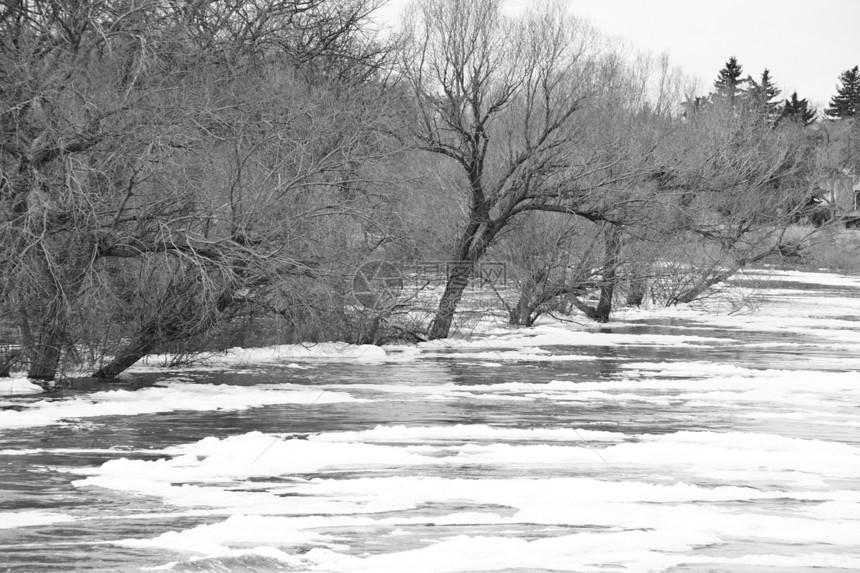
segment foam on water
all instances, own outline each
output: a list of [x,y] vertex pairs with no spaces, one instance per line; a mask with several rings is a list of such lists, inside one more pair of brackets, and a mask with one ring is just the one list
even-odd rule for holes
[[68,515],[48,512],[34,511],[20,511],[16,512],[0,512],[0,529],[8,529],[43,525],[74,521],[73,517]]
[[324,442],[400,442],[471,441],[543,441],[554,442],[559,441],[572,442],[584,440],[595,441],[621,441],[630,438],[621,433],[571,428],[501,428],[484,425],[472,425],[456,424],[451,426],[435,427],[421,426],[413,427],[401,426],[377,426],[371,430],[359,431],[326,433],[308,436],[309,440]]
[[171,382],[162,387],[147,388],[135,391],[115,390],[95,392],[85,397],[77,397],[60,400],[51,399],[22,403],[20,410],[0,410],[0,429],[41,426],[61,423],[65,420],[124,415],[138,415],[185,410],[193,411],[236,410],[279,404],[322,404],[355,401],[353,397],[346,393],[305,388],[270,386],[241,386]]
[[[232,516],[214,524],[165,534],[151,540],[127,540],[122,543],[190,550],[210,557],[230,554],[237,546],[250,543],[316,547],[302,557],[311,569],[349,571],[423,570],[434,571],[493,570],[500,563],[538,569],[603,562],[613,547],[626,547],[615,563],[637,571],[676,565],[695,547],[753,540],[764,545],[823,544],[856,547],[860,492],[828,488],[827,480],[855,478],[860,462],[860,449],[846,444],[740,432],[685,432],[606,441],[607,431],[592,436],[603,440],[598,456],[575,432],[559,429],[509,431],[459,425],[446,428],[381,426],[365,432],[330,432],[299,439],[252,433],[219,440],[211,438],[172,449],[173,457],[152,461],[114,460],[82,472],[93,475],[75,483],[80,487],[97,486],[159,496],[176,505],[218,507]],[[383,532],[426,527],[429,522],[440,528],[469,528],[476,535],[437,539],[424,547],[369,556],[354,555],[341,535],[356,528]],[[417,469],[434,467],[442,474],[457,474],[468,468],[542,468],[543,477],[467,479],[410,475]],[[407,471],[403,476],[314,478],[354,471],[358,466],[367,471]],[[578,468],[604,477],[564,477],[565,468]],[[537,444],[484,443],[493,439],[569,442]],[[498,531],[522,532],[532,530],[531,541],[498,535]],[[257,476],[281,476],[275,482],[246,481]],[[789,516],[772,510],[788,504],[794,506]],[[517,548],[515,561],[502,540]],[[542,539],[541,527],[561,528],[549,530]],[[446,508],[427,514],[422,508]],[[451,543],[462,537],[472,543]]]
[[728,339],[686,335],[633,334],[606,332],[597,337],[591,329],[574,329],[562,324],[539,324],[533,327],[474,339],[440,339],[421,344],[422,352],[430,353],[434,351],[455,349],[462,352],[467,349],[492,350],[500,348],[505,349],[512,347],[522,348],[535,355],[533,348],[543,346],[615,346],[632,344],[662,346],[698,346],[710,343],[725,342]]
[[[753,314],[715,315],[691,308],[626,311],[601,331],[547,320],[530,329],[491,328],[483,338],[440,341],[382,351],[342,345],[232,351],[201,369],[229,366],[247,381],[266,363],[283,371],[283,382],[234,386],[175,381],[135,392],[115,391],[59,399],[9,398],[15,409],[0,410],[0,429],[53,424],[112,415],[138,416],[184,409],[194,413],[264,407],[273,417],[294,415],[284,404],[347,404],[354,419],[330,420],[318,427],[290,426],[290,431],[213,431],[209,437],[125,452],[101,442],[79,449],[86,463],[51,469],[89,499],[136,500],[131,514],[109,516],[114,524],[130,517],[169,525],[145,534],[130,530],[110,545],[162,555],[164,570],[293,570],[339,572],[594,571],[767,571],[860,568],[860,386],[856,359],[838,349],[859,347],[853,316],[860,315],[860,297],[839,294],[839,288],[860,292],[860,278],[822,274],[784,272],[749,276],[822,286],[813,293],[786,289],[771,290]],[[21,530],[91,518],[75,510],[2,512],[0,521]],[[34,444],[0,450],[12,460],[74,456],[77,448]],[[634,331],[655,316],[667,319],[657,331]],[[773,353],[756,363],[759,352]]]
[[[295,344],[256,348],[233,348],[205,357],[201,364],[218,367],[269,364],[280,364],[290,368],[304,368],[296,361],[324,362],[322,363],[343,362],[378,363],[386,361],[388,356],[385,350],[376,345],[358,345],[334,342]],[[162,369],[161,365],[170,362],[170,356],[151,355],[132,367],[132,371],[142,372]],[[190,369],[198,370],[197,366]]]

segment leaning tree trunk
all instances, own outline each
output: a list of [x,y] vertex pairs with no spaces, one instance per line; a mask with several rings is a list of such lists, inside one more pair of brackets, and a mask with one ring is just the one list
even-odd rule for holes
[[92,377],[104,379],[114,378],[126,370],[148,354],[155,348],[157,341],[155,337],[139,336],[120,351],[114,359],[94,373]]
[[667,306],[690,303],[702,296],[707,290],[733,276],[742,267],[739,265],[724,271],[705,274],[688,289],[674,297]]
[[168,343],[186,342],[199,335],[204,334],[217,324],[220,312],[228,309],[233,300],[228,294],[216,296],[211,292],[200,290],[193,275],[183,275],[170,285],[155,304],[151,315],[141,321],[125,346],[118,351],[113,359],[93,373],[92,377],[106,379],[115,377],[155,350]]
[[500,229],[504,227],[504,219],[500,219],[486,225],[483,231],[479,231],[481,225],[477,219],[473,219],[464,231],[455,254],[457,260],[448,263],[451,268],[441,300],[435,316],[430,325],[428,335],[428,339],[448,338],[454,315],[477,264],[480,259],[484,255]]
[[162,344],[187,339],[204,332],[215,322],[214,313],[218,305],[207,308],[201,307],[195,297],[195,293],[179,284],[176,288],[170,289],[162,302],[166,305],[144,322],[136,331],[128,344],[121,349],[111,361],[94,373],[92,377],[105,379],[116,377]]
[[458,261],[452,265],[451,271],[446,283],[446,287],[435,316],[430,326],[428,334],[429,339],[447,338],[450,332],[455,311],[469,283],[474,264],[469,261]]

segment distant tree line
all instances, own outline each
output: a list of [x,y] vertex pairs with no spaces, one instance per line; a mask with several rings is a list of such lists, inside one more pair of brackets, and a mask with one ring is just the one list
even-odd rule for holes
[[[793,92],[789,98],[784,100],[780,99],[781,90],[775,85],[769,69],[765,68],[757,80],[749,74],[744,78],[743,69],[733,55],[719,72],[714,84],[714,90],[707,96],[697,96],[687,103],[688,107],[694,107],[718,100],[728,101],[731,106],[744,105],[758,109],[765,117],[774,122],[788,119],[808,125],[814,122],[817,115],[815,109],[811,107],[807,99],[798,97],[797,92]],[[860,68],[856,66],[840,74],[839,80],[841,85],[837,86],[837,94],[831,98],[830,105],[823,111],[827,117],[835,119],[853,119],[860,113]]]

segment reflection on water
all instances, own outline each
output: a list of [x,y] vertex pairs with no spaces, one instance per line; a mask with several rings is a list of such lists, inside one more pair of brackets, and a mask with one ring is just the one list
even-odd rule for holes
[[[17,397],[3,402],[9,429],[0,430],[0,571],[131,571],[164,566],[173,571],[550,571],[843,571],[860,569],[860,382],[853,377],[858,364],[855,329],[860,287],[799,286],[776,280],[772,287],[817,297],[814,309],[782,294],[762,301],[756,315],[732,317],[692,313],[679,317],[633,315],[592,333],[583,343],[534,344],[519,339],[431,348],[416,357],[381,364],[325,363],[257,365],[183,372],[179,375],[133,374],[142,386],[159,386],[127,393],[62,392],[48,397]],[[71,417],[59,423],[45,414],[64,407]]]

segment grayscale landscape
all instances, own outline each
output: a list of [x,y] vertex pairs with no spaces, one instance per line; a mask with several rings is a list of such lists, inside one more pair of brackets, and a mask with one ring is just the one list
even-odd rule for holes
[[[845,42],[860,19],[860,3],[826,0],[813,11],[767,11],[752,3],[743,14],[668,0],[505,2],[497,0],[6,0],[0,11],[0,572],[174,572],[645,573],[850,572],[860,568],[860,51]],[[737,29],[713,39],[729,17]],[[808,54],[797,55],[801,22]]]

